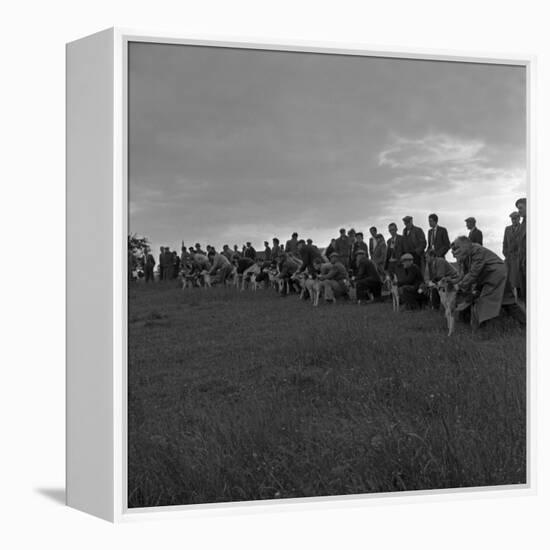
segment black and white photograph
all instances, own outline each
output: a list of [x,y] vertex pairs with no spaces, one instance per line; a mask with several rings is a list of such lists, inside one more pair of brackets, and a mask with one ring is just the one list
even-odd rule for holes
[[133,41],[128,44],[127,85],[128,239],[127,508],[136,508],[526,485],[528,481],[526,324],[527,302],[527,81],[525,65],[336,53]]

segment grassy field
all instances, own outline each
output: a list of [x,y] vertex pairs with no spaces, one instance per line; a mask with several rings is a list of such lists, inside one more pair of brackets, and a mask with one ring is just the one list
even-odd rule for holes
[[129,435],[128,494],[130,507],[364,493],[525,483],[526,477],[525,331],[506,319],[488,331],[473,335],[468,326],[458,324],[456,334],[447,338],[443,314],[432,311],[393,313],[389,303],[359,306],[347,303],[314,307],[292,296],[281,298],[272,291],[244,292],[221,288],[180,290],[174,283],[149,285],[135,283],[129,291]]

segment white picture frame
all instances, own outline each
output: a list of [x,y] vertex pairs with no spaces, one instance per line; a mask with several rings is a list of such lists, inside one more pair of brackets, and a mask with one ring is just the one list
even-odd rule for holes
[[[536,188],[533,182],[533,76],[535,59],[523,56],[503,58],[488,54],[462,56],[457,53],[410,50],[391,51],[362,45],[303,42],[288,43],[226,40],[213,37],[181,37],[112,28],[67,44],[67,390],[67,505],[112,522],[128,521],[161,515],[231,513],[243,507],[273,511],[285,506],[308,507],[314,502],[321,506],[346,506],[352,503],[375,504],[388,499],[401,502],[422,498],[439,500],[490,496],[495,494],[523,496],[534,493],[536,485],[534,442],[532,438],[535,389],[535,361],[533,331],[528,327],[527,338],[528,437],[527,481],[526,485],[315,498],[223,504],[187,505],[145,509],[127,509],[127,477],[127,285],[126,239],[128,234],[127,145],[127,46],[132,41],[351,55],[518,65],[527,68],[527,174],[529,199],[536,202]],[[529,327],[533,326],[537,305],[529,302]],[[534,269],[529,274],[530,289],[536,284]],[[532,237],[529,231],[528,248],[530,252]],[[82,265],[92,266],[84,272]]]

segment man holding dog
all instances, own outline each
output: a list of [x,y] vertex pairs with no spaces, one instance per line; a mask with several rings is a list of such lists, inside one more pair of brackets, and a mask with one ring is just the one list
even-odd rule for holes
[[426,299],[425,295],[418,292],[419,288],[424,282],[424,278],[420,267],[414,263],[414,256],[410,253],[406,253],[401,256],[400,264],[396,270],[397,281],[400,297],[406,310],[418,309]]
[[456,238],[452,245],[452,251],[459,263],[459,274],[458,287],[460,291],[480,293],[475,305],[479,325],[498,317],[502,308],[521,324],[525,325],[525,315],[516,303],[515,298],[507,278],[507,271],[503,261],[492,251],[476,243],[472,243],[468,237],[463,236]]
[[367,257],[367,251],[363,249],[359,249],[356,255],[357,267],[357,271],[354,278],[356,283],[357,299],[359,304],[363,300],[369,300],[370,298],[369,294],[373,295],[375,301],[381,301],[381,294],[382,284],[377,267],[374,262]]
[[233,269],[233,267],[231,263],[225,255],[221,253],[217,253],[213,250],[209,252],[208,257],[213,264],[209,270],[209,274],[215,278],[211,281],[216,283],[223,284],[230,275]]
[[348,295],[348,287],[346,284],[348,273],[337,252],[331,253],[329,258],[331,266],[328,272],[319,275],[319,279],[324,293],[325,301],[334,303],[336,298]]
[[302,263],[298,270],[298,274],[299,273],[306,271],[310,274],[313,274],[314,270],[314,260],[321,256],[321,255],[317,247],[312,244],[308,244],[303,240],[298,241],[298,253]]

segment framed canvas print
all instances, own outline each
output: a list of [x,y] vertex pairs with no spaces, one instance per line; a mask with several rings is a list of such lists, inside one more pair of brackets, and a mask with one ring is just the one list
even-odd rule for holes
[[533,357],[528,358],[531,314],[527,199],[533,200],[530,136],[532,60],[384,51],[341,45],[232,42],[153,35],[110,29],[67,45],[67,504],[112,521],[144,517],[148,513],[183,513],[215,507],[296,505],[393,496],[404,498],[495,490],[526,494],[534,487],[529,429]]

